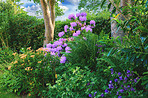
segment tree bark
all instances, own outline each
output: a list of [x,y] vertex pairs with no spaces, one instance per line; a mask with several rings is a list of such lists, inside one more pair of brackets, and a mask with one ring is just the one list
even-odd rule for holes
[[[120,38],[122,44],[123,38],[124,37],[126,33],[122,31],[124,30],[121,29],[121,27],[117,27],[117,22],[113,20],[112,21],[113,17],[111,17],[111,35],[114,39],[115,38],[119,36],[120,36],[119,40]],[[120,2],[120,6],[124,8],[126,5],[127,7],[127,3],[130,3],[131,5],[131,0],[121,0]],[[119,17],[119,19],[124,20],[124,18],[121,14]],[[113,9],[113,6],[112,4],[110,11],[114,10]],[[121,12],[117,11],[116,10],[116,14],[119,14]],[[113,3],[114,3],[114,0],[109,0]]]
[[45,39],[43,43],[43,47],[45,47],[45,45],[49,43],[51,41],[53,41],[54,37],[54,26],[53,26],[50,14],[49,6],[48,5],[47,0],[40,0],[43,12],[44,19],[45,29]]
[[55,26],[55,0],[49,0],[50,11],[51,13],[51,18],[53,26],[54,28]]

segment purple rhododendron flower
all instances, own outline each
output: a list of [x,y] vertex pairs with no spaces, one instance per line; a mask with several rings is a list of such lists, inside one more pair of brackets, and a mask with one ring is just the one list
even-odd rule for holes
[[110,87],[108,88],[113,88],[115,87],[111,84],[107,85]]
[[65,49],[67,51],[71,50],[71,48],[67,46]]
[[74,27],[70,27],[70,31],[76,30],[72,28]]
[[66,53],[72,53],[70,51],[66,51]]
[[73,20],[77,19],[76,18],[74,14],[70,14],[68,17],[68,19]]
[[50,52],[51,55],[55,55],[55,52]]
[[73,27],[77,26],[77,23],[75,22],[70,23],[71,25],[71,27]]
[[88,25],[85,29],[87,33],[88,31],[92,32],[92,30]]
[[104,94],[102,92],[101,97],[104,97]]
[[50,43],[46,45],[46,48],[51,48],[51,45],[53,44]]
[[92,20],[90,21],[90,25],[91,25],[95,26],[95,22],[96,21]]
[[124,80],[127,80],[129,78],[125,77]]
[[66,47],[67,45],[65,42],[62,46],[62,47]]
[[87,20],[86,16],[80,16],[79,19],[81,21],[86,21]]
[[82,12],[81,15],[82,16],[87,16],[87,13],[86,12]]
[[66,57],[62,55],[60,59],[60,63],[65,63],[66,61]]
[[80,30],[76,31],[76,32],[79,36],[81,32],[80,31]]
[[80,28],[82,29],[81,30],[85,29],[87,27],[85,26]]
[[61,37],[65,34],[64,33],[63,31],[61,32],[59,32],[58,36]]
[[109,81],[109,83],[112,83],[112,81]]
[[62,50],[62,48],[63,47],[59,46],[57,48],[58,51]]
[[64,27],[64,31],[67,32],[68,26],[69,25],[65,25]]
[[81,14],[82,13],[76,13],[76,17],[79,17]]
[[73,36],[78,36],[78,34],[77,33],[73,33]]

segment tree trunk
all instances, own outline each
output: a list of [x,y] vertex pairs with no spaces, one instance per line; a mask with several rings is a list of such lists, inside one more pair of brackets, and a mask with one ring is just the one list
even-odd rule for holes
[[[119,36],[121,37],[119,38],[121,41],[122,44],[123,38],[124,37],[126,33],[122,31],[124,30],[121,29],[121,27],[117,27],[117,22],[113,20],[112,21],[113,17],[111,17],[111,36],[115,38]],[[124,8],[126,6],[128,5],[125,3],[129,3],[127,2],[131,3],[130,0],[121,0],[120,5],[121,6]],[[124,20],[124,18],[121,14],[119,17],[119,19]],[[116,10],[116,14],[119,14],[121,12],[117,11]],[[113,9],[113,6],[112,5],[110,11],[114,10]],[[111,0],[112,4],[114,0]]]
[[50,11],[51,13],[51,18],[53,26],[54,28],[55,26],[55,0],[49,0]]
[[49,43],[51,41],[53,41],[54,37],[54,26],[53,26],[50,14],[49,6],[48,5],[47,0],[40,0],[43,12],[44,19],[45,29],[45,39],[43,43],[43,47],[45,47],[45,45]]

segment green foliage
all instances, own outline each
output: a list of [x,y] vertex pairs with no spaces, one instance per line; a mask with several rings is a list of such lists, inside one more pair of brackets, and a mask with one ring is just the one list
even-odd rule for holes
[[[27,47],[31,46],[33,49],[37,49],[42,46],[43,41],[44,37],[44,25],[43,20],[39,20],[34,17],[30,16],[23,12],[23,13],[14,14],[13,7],[14,9],[13,5],[11,10],[7,6],[9,6],[9,4],[1,3],[2,5],[0,7],[4,8],[7,10],[3,10],[2,8],[0,15],[1,19],[0,24],[1,24],[0,29],[1,30],[0,35],[0,46],[4,46],[4,43],[7,47],[8,46],[14,50],[18,50],[18,51],[23,47]],[[6,7],[3,7],[4,6]]]
[[[95,13],[95,14],[102,10],[102,9],[100,10],[100,5],[103,9],[106,9],[106,2],[104,2],[104,4],[102,4],[103,2],[101,0],[80,0],[80,3],[79,3],[78,8],[79,10],[82,10],[83,9],[84,11],[87,11],[92,13]],[[101,4],[102,4],[102,5]]]
[[35,51],[30,50],[31,47],[26,50],[22,50],[23,54],[13,54],[15,55],[15,59],[13,62],[9,63],[9,68],[7,68],[11,71],[5,72],[5,73],[3,77],[1,79],[1,86],[9,88],[9,90],[14,92],[18,94],[18,95],[23,94],[21,95],[30,93],[33,96],[40,96],[42,95],[41,91],[46,89],[46,83],[51,83],[52,85],[56,84],[54,82],[56,78],[55,75],[56,73],[55,68],[58,64],[59,66],[59,60],[56,58],[51,57],[50,54],[47,54],[45,57],[45,51],[44,53],[42,49],[38,49],[35,53]]
[[96,62],[95,57],[97,57],[97,53],[98,49],[96,45],[98,37],[98,36],[92,33],[86,33],[83,38],[81,37],[76,37],[75,40],[69,43],[68,43],[71,49],[72,49],[70,54],[67,55],[67,58],[70,63],[75,64],[80,64],[80,67],[83,68],[85,67],[83,66],[90,66],[88,67],[92,68],[96,66]]
[[[86,67],[83,69],[82,69],[75,64],[73,65],[69,63],[66,63],[65,66],[65,70],[63,74],[58,74],[58,77],[56,81],[56,84],[52,86],[49,82],[48,85],[48,91],[43,91],[43,95],[45,95],[44,97],[48,98],[55,97],[65,98],[66,97],[75,97],[77,98],[88,97],[89,92],[90,93],[94,93],[96,90],[100,89],[99,90],[103,88],[103,85],[101,85],[107,82],[103,81],[100,75],[101,73],[99,75],[96,73],[94,73],[90,72],[88,68]],[[99,80],[100,79],[102,80]]]

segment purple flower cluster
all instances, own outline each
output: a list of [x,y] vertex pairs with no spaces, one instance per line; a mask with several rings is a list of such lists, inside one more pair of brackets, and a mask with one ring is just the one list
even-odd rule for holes
[[[77,13],[76,16],[75,18],[75,16],[74,14],[71,14],[67,17],[71,20],[75,20],[77,16],[78,17],[78,21],[74,22],[72,22],[70,23],[70,27],[67,26],[69,25],[65,25],[64,27],[64,31],[58,33],[59,38],[60,37],[63,37],[66,32],[70,31],[72,32],[72,36],[76,36],[75,37],[81,34],[81,31],[85,29],[87,33],[88,31],[92,32],[92,26],[88,25],[88,26],[85,25],[87,24],[83,22],[87,20],[86,19],[87,14],[84,12],[80,13]],[[50,43],[46,45],[46,48],[45,48],[47,52],[50,52],[50,54],[56,56],[60,57],[60,63],[65,63],[66,61],[66,57],[60,52],[72,53],[70,52],[71,48],[67,46],[66,41],[72,41],[75,39],[72,37],[68,37],[70,38],[65,39],[67,38],[61,38],[53,43],[53,44]],[[90,22],[91,25],[95,26],[95,22],[96,21],[92,20]],[[83,37],[84,40],[87,40],[85,39],[87,38]],[[71,34],[70,32],[69,34]],[[82,22],[84,23],[81,23]]]
[[65,53],[70,53],[71,48],[66,45],[68,44],[64,43],[68,40],[67,39],[61,38],[57,41],[56,41],[52,44],[50,43],[46,45],[45,51],[50,52],[50,55],[52,55],[60,57],[60,63],[65,63],[66,61],[66,57],[60,53],[63,51],[67,52]]
[[[105,90],[106,95],[107,94],[110,94],[115,92],[115,94],[119,97],[117,98],[122,98],[123,93],[127,93],[132,91],[136,91],[135,90],[133,87],[134,85],[132,84],[135,84],[139,78],[131,79],[133,78],[133,74],[131,73],[134,73],[129,70],[127,70],[127,73],[125,77],[124,78],[121,72],[117,72],[119,73],[115,72],[115,74],[113,68],[109,69],[111,70],[111,74],[116,77],[118,77],[113,80],[115,81],[110,80],[108,85],[108,89]],[[102,92],[101,97],[105,97],[102,95],[104,95]],[[131,74],[129,78],[128,75],[130,74]]]
[[68,17],[68,19],[73,20],[77,19],[76,18],[74,14],[70,14]]

